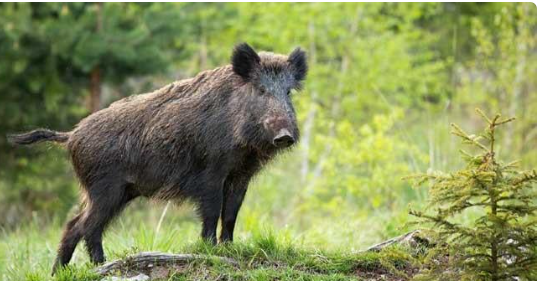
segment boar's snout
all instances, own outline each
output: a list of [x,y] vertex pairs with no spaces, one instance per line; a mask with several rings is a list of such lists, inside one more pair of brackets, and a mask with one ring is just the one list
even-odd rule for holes
[[284,148],[292,146],[296,141],[296,137],[294,133],[293,125],[284,118],[269,118],[264,122],[266,128],[269,132],[271,137],[270,140],[273,145],[278,148]]
[[288,129],[284,128],[282,128],[274,138],[273,141],[273,145],[279,148],[285,148],[290,146],[294,144],[295,140],[291,133]]

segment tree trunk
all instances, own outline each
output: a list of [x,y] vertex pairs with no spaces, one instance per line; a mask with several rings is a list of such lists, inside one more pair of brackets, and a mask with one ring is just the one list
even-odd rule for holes
[[88,108],[90,112],[95,112],[99,110],[101,106],[101,72],[98,66],[97,66],[91,71],[90,76],[90,95],[89,106]]
[[[94,112],[98,111],[101,107],[101,71],[98,63],[92,70],[90,74],[90,96],[88,104],[88,109],[90,112]],[[103,20],[102,19],[102,11],[103,3],[96,3],[96,27],[95,29],[96,33],[101,33]]]
[[[342,92],[345,85],[343,80],[344,74],[348,71],[350,62],[350,53],[346,53],[341,57],[340,73],[339,77],[340,77],[336,92],[332,98],[332,102],[330,112],[330,117],[332,121],[330,125],[329,131],[327,135],[331,138],[334,138],[336,134],[335,130],[337,121],[341,110],[342,97],[343,98]],[[330,144],[327,144],[322,154],[320,155],[318,163],[314,168],[314,175],[310,185],[312,186],[318,179],[322,174],[323,165],[326,161],[330,154],[332,148]],[[356,34],[358,29],[358,23],[361,17],[361,9],[357,8],[356,17],[351,20],[349,31],[349,35],[353,37],[357,35]],[[311,189],[313,187],[308,187]]]
[[[308,114],[305,121],[301,141],[302,152],[301,157],[302,161],[301,168],[301,182],[304,186],[307,182],[307,177],[309,173],[310,169],[310,161],[309,157],[310,147],[312,135],[312,130],[315,122],[316,112],[316,105],[315,103],[318,97],[318,94],[316,90],[312,90],[310,93],[309,107]],[[316,65],[316,57],[315,36],[316,36],[314,23],[311,20],[308,25],[309,36],[310,54],[309,56],[310,60],[310,65]],[[311,189],[307,191],[311,194]]]

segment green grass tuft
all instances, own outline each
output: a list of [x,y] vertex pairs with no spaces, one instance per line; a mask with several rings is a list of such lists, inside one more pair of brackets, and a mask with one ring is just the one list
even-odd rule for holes
[[[130,230],[122,224],[111,229],[104,243],[107,260],[124,259],[131,255],[145,251],[157,251],[173,253],[188,253],[231,258],[237,262],[238,267],[214,258],[193,261],[183,266],[181,270],[171,275],[167,280],[328,280],[361,280],[384,274],[388,277],[406,277],[417,263],[416,259],[406,248],[392,247],[378,253],[370,252],[358,253],[348,250],[338,249],[326,250],[303,244],[302,240],[295,239],[285,231],[277,232],[268,227],[253,227],[249,236],[238,238],[232,243],[212,245],[196,238],[197,230],[185,225],[167,224],[157,235],[150,226],[142,224]],[[28,281],[47,280],[57,281],[72,280],[84,281],[102,279],[91,271],[94,266],[90,264],[82,243],[78,248],[70,265],[53,277],[49,275],[55,255],[55,247],[60,236],[61,227],[43,227],[34,225],[8,233],[4,233],[0,242],[0,280],[24,280]]]

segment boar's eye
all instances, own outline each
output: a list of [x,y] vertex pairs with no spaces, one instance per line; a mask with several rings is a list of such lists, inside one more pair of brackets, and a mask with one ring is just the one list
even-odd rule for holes
[[291,90],[289,90],[291,89],[287,90],[287,96],[290,96],[291,94]]

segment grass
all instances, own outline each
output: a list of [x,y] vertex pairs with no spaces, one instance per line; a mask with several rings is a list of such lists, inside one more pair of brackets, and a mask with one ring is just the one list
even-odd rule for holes
[[[104,244],[108,260],[120,259],[142,251],[157,251],[175,253],[193,253],[232,258],[239,263],[238,267],[215,260],[192,261],[181,269],[164,280],[361,280],[385,274],[385,280],[395,280],[406,277],[417,261],[404,249],[391,248],[379,253],[356,253],[347,249],[324,250],[312,245],[305,245],[302,239],[296,238],[286,231],[275,231],[270,228],[262,226],[250,229],[250,236],[242,235],[232,244],[213,246],[204,243],[198,239],[199,227],[195,220],[185,219],[173,223],[169,221],[165,222],[158,233],[146,223],[126,220],[118,221],[107,233]],[[78,247],[69,266],[54,277],[50,277],[50,271],[55,255],[55,251],[61,232],[61,225],[56,222],[45,225],[36,222],[9,232],[5,231],[0,234],[0,280],[101,280],[93,272],[82,244]]]

